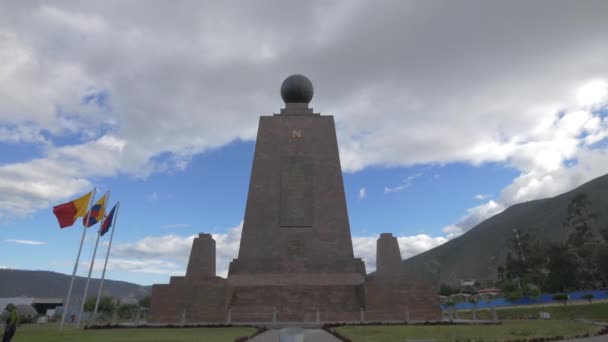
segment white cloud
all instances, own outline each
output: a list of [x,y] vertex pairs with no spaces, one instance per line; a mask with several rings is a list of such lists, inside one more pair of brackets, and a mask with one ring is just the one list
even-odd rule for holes
[[[185,267],[182,263],[160,259],[144,258],[139,259],[125,258],[109,258],[108,260],[107,271],[120,271],[146,273],[153,274],[173,276],[183,276],[185,273]],[[104,262],[98,259],[93,267],[94,271],[99,272],[103,270]],[[84,261],[79,264],[87,271],[90,266],[89,261]]]
[[[147,237],[135,243],[120,244],[113,248],[112,255],[122,257],[122,267],[127,267],[131,265],[126,261],[130,260],[133,261],[133,265],[141,265],[141,273],[144,270],[154,269],[148,267],[148,263],[140,263],[146,260],[165,260],[169,265],[173,265],[182,270],[185,270],[191,250],[193,240],[199,235],[197,234],[183,237],[175,234],[155,237]],[[216,242],[216,273],[220,276],[227,276],[229,262],[233,259],[237,257],[240,243],[240,236],[242,228],[242,222],[238,225],[228,229],[226,233],[211,234]],[[171,269],[167,270],[165,266],[163,272],[170,272],[172,274],[179,271]],[[184,271],[180,275],[186,274]]]
[[[144,177],[152,172],[186,168],[193,155],[238,139],[254,140],[258,113],[270,114],[282,105],[277,90],[283,78],[294,71],[308,74],[316,86],[315,109],[336,115],[342,166],[347,173],[371,166],[408,166],[413,164],[463,162],[477,164],[493,161],[506,162],[527,174],[538,169],[556,173],[563,158],[576,158],[585,146],[606,136],[606,123],[595,115],[574,114],[580,105],[585,111],[604,103],[608,64],[608,46],[603,44],[608,26],[602,15],[607,11],[605,3],[536,2],[525,6],[527,16],[521,17],[521,3],[500,3],[416,4],[390,2],[383,6],[360,1],[337,5],[319,1],[291,4],[286,18],[285,4],[269,1],[235,7],[222,4],[181,6],[159,3],[144,7],[122,1],[103,5],[87,2],[77,4],[16,2],[5,5],[0,20],[0,142],[45,145],[41,158],[0,165],[0,216],[24,215],[89,188],[94,178],[124,174]],[[70,138],[71,146],[53,146],[57,138]],[[106,94],[105,100],[82,101],[94,94]],[[389,192],[404,190],[405,184],[388,187]],[[571,117],[559,119],[558,112],[565,112]],[[482,18],[496,18],[491,26]]]
[[422,173],[417,173],[407,177],[407,178],[402,181],[400,185],[392,187],[386,187],[384,188],[384,192],[385,194],[395,192],[399,192],[404,190],[412,185],[414,180],[419,177],[422,176]]
[[366,196],[366,191],[365,187],[362,187],[359,191],[358,199],[359,198],[361,200],[365,198]]
[[588,107],[598,106],[606,102],[608,95],[608,83],[604,80],[594,80],[587,83],[583,86],[577,91],[577,99],[580,105]]
[[[12,215],[24,215],[36,210],[47,207],[52,204],[57,204],[61,201],[70,199],[85,192],[93,187],[91,182],[83,176],[114,176],[120,168],[122,158],[116,158],[123,155],[122,151],[126,142],[110,135],[105,135],[98,139],[81,145],[67,146],[50,150],[47,157],[35,159],[25,162],[0,165],[0,217]],[[125,159],[130,157],[124,155]]]
[[48,144],[48,140],[39,132],[39,130],[26,124],[18,126],[10,126],[4,127],[0,126],[0,142],[11,143],[37,143]]
[[[157,274],[163,274],[176,276],[185,274],[185,269],[183,266],[173,262],[169,262],[162,260],[149,259],[139,260],[127,259],[113,258],[108,260],[108,270],[115,270],[146,273]],[[103,268],[101,263],[99,269]]]
[[[406,259],[416,255],[447,242],[449,240],[444,237],[433,237],[423,234],[412,236],[399,236],[397,237],[399,244],[402,259]],[[367,272],[373,272],[376,268],[376,245],[378,236],[356,236],[352,238],[355,257],[360,258],[365,262]]]
[[496,202],[492,200],[472,208],[467,209],[467,213],[461,217],[459,221],[455,224],[449,225],[443,228],[442,230],[446,235],[450,239],[461,235],[468,230],[484,220],[503,211],[506,207],[502,204]]
[[47,244],[47,242],[31,240],[13,239],[6,239],[5,241],[7,242],[20,244],[33,245],[42,245]]
[[454,238],[463,234],[465,230],[465,229],[457,225],[449,225],[445,227],[442,230],[446,235],[448,239]]
[[512,205],[527,201],[555,196],[573,189],[593,179],[605,174],[608,163],[608,151],[600,149],[583,149],[577,154],[576,164],[569,166],[563,165],[551,170],[541,168],[522,174],[513,180],[513,182],[503,189],[497,201],[491,200],[478,206],[468,209],[466,214],[455,224],[443,228],[443,232],[450,238],[460,235],[484,220],[501,212]]
[[476,194],[473,198],[477,200],[484,200],[488,198],[489,196],[486,194]]
[[[110,264],[113,269],[130,270],[141,272],[176,275],[184,275],[192,245],[192,241],[197,235],[187,236],[168,235],[159,237],[147,237],[135,243],[116,245],[111,254],[121,258],[110,258]],[[223,277],[227,276],[229,263],[238,256],[242,226],[242,221],[239,225],[228,229],[226,233],[211,234],[216,242],[216,274]],[[398,237],[402,258],[405,259],[423,252],[439,245],[447,241],[446,237],[433,237],[423,234],[412,236],[402,236]],[[375,271],[376,249],[376,241],[379,236],[354,236],[353,241],[353,246],[355,257],[362,258],[366,264],[367,272]],[[96,265],[96,269],[102,266]]]
[[135,243],[129,243],[117,245],[112,251],[112,254],[119,256],[124,256],[142,258],[167,257],[179,259],[188,258],[192,244],[192,242],[198,235],[192,235],[185,237],[173,234],[169,235],[154,237],[147,237]]

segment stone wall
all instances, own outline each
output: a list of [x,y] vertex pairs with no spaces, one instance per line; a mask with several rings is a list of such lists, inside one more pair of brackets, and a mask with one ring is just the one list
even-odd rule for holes
[[377,242],[377,269],[375,274],[366,279],[366,321],[399,321],[403,320],[432,321],[441,319],[438,289],[438,283],[430,279],[425,279],[418,274],[413,274],[404,270],[397,238],[388,233],[382,233]]
[[170,284],[153,284],[149,321],[155,323],[180,323],[184,317],[186,322],[224,322],[226,318],[226,279],[215,276],[215,266],[216,260],[215,241],[210,234],[200,234],[193,242],[186,274],[184,277],[170,277]]
[[386,281],[375,279],[371,279],[366,282],[366,304],[367,304],[365,316],[366,321],[402,321],[406,320],[410,321],[414,320],[419,321],[433,321],[441,319],[441,313],[439,303],[439,298],[436,287],[419,282],[406,280]]
[[241,322],[272,321],[274,316],[279,321],[302,321],[313,322],[316,318],[316,312],[319,311],[320,321],[355,321],[359,319],[359,313],[362,304],[356,286],[350,286],[275,286],[253,287],[240,287],[234,290],[230,308],[233,322]]

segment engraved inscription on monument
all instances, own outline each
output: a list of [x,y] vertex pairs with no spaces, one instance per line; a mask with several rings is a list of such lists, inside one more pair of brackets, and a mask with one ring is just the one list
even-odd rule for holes
[[313,213],[312,172],[312,163],[308,158],[302,157],[288,156],[281,159],[281,186],[280,221],[280,225],[286,227],[308,227],[312,226]]

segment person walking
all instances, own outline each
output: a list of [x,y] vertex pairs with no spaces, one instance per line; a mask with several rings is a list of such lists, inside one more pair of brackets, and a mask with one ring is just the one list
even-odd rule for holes
[[10,342],[16,331],[17,324],[19,323],[19,317],[15,306],[11,303],[7,305],[5,310],[9,312],[8,319],[7,317],[6,323],[5,330],[3,335],[2,342]]

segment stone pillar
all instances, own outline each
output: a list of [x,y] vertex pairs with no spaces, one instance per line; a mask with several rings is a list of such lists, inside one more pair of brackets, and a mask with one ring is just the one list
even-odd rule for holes
[[377,241],[376,273],[378,278],[391,278],[400,277],[402,273],[402,261],[397,238],[393,237],[391,233],[382,233]]
[[226,324],[231,324],[231,309],[229,309],[227,313],[226,322]]
[[320,313],[318,308],[316,311],[315,322],[318,322],[316,323],[320,322]]
[[472,318],[473,320],[477,320],[476,310],[474,308],[472,311]]
[[364,322],[365,320],[365,312],[363,308],[360,308],[360,322]]
[[276,307],[274,308],[273,309],[272,322],[275,323],[276,323],[277,319],[277,311]]
[[498,321],[497,312],[496,314],[496,310],[493,306],[492,308],[492,320],[494,321]]
[[215,241],[210,234],[201,233],[198,237],[194,239],[191,251],[186,274],[186,278],[210,278],[216,276],[216,246]]
[[409,306],[406,306],[405,311],[405,318],[406,322],[409,322],[410,321],[410,317]]

